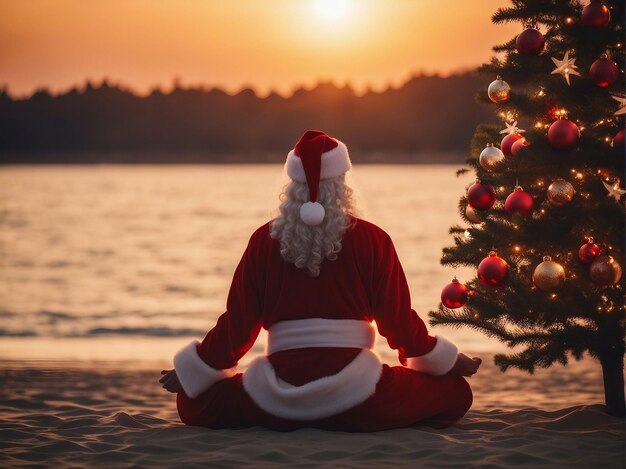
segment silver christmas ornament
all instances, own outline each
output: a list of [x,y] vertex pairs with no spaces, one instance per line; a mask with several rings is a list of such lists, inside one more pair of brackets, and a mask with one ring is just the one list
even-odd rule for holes
[[489,172],[493,172],[498,168],[496,167],[506,159],[502,151],[491,143],[490,142],[483,150],[480,155],[479,159],[479,163],[483,169]]
[[465,210],[465,214],[468,220],[473,224],[483,223],[481,219],[476,212],[477,211],[468,204]]
[[507,101],[509,98],[511,89],[509,84],[499,76],[488,86],[488,96],[491,101],[495,103],[501,103]]

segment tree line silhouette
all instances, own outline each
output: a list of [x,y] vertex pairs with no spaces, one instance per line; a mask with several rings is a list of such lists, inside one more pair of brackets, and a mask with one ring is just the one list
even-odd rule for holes
[[0,162],[7,163],[132,163],[283,162],[285,155],[305,129],[319,128],[344,141],[361,161],[384,162],[462,162],[476,125],[481,122],[494,122],[493,111],[474,102],[475,90],[485,86],[484,78],[469,72],[445,77],[430,75],[415,76],[400,87],[357,95],[350,86],[338,86],[330,82],[320,82],[312,89],[297,89],[289,98],[273,93],[261,99],[252,89],[244,89],[232,96],[217,88],[208,89],[176,86],[169,94],[155,88],[148,96],[138,96],[131,91],[105,81],[97,86],[90,83],[55,96],[43,88],[26,99],[13,99],[5,89],[0,91]]

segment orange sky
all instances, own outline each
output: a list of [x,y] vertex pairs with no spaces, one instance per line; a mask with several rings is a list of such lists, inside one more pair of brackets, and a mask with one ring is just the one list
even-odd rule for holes
[[348,80],[360,91],[369,84],[376,89],[403,83],[410,75],[421,71],[447,73],[475,66],[491,58],[493,45],[507,40],[522,29],[518,24],[492,26],[490,17],[497,7],[508,2],[498,0],[338,0],[0,0],[0,84],[7,84],[12,95],[24,95],[43,85],[57,92],[90,78],[99,82],[104,76],[144,93],[157,84],[169,89],[175,76],[185,85],[203,84],[222,87],[232,92],[249,85],[265,94],[272,88],[286,94],[297,85],[309,86],[319,79],[332,79],[342,84]]

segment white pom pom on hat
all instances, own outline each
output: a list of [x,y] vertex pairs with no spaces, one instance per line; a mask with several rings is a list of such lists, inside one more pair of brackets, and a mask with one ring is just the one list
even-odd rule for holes
[[309,197],[310,201],[303,204],[300,210],[300,216],[304,223],[311,226],[319,225],[323,221],[325,214],[325,209],[317,200],[320,180],[337,177],[345,173],[352,167],[347,148],[341,141],[330,137],[322,131],[310,130],[304,133],[295,146],[288,154],[285,168],[288,175],[292,180],[307,184],[309,189]]
[[325,216],[325,210],[323,206],[318,202],[305,202],[300,208],[300,216],[304,223],[311,226],[315,226],[321,224]]

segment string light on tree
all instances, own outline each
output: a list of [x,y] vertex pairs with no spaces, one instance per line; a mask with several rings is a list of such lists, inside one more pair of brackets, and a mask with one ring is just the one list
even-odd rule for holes
[[556,67],[550,74],[559,74],[563,76],[567,84],[570,85],[570,75],[581,76],[581,74],[577,71],[578,67],[575,64],[575,58],[569,58],[569,51],[566,51],[562,60],[552,57],[551,58]]

